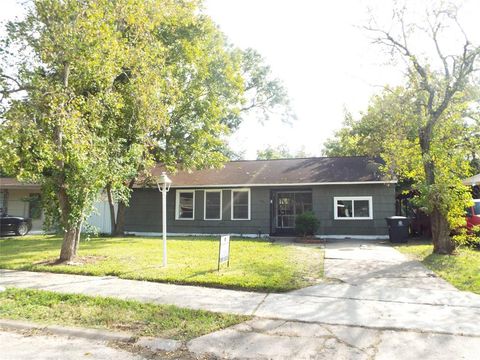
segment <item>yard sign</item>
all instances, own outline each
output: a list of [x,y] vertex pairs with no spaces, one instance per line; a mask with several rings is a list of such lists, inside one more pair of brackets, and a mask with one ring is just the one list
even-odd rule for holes
[[229,266],[230,244],[230,235],[220,236],[219,250],[218,269],[219,271],[220,269],[220,265],[223,263],[227,262],[227,267]]

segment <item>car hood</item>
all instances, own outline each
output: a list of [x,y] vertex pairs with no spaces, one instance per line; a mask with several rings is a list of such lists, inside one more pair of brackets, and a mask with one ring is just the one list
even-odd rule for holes
[[3,216],[5,217],[1,217],[1,219],[13,219],[22,221],[26,221],[27,219],[27,218],[16,216]]

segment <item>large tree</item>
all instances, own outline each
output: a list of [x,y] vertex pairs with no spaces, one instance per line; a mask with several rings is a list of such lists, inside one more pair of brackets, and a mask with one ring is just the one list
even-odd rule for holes
[[[373,24],[366,29],[375,34],[375,40],[405,61],[408,69],[405,89],[387,90],[369,110],[360,124],[349,123],[339,134],[345,144],[340,146],[334,141],[327,144],[327,152],[359,150],[363,152],[380,151],[386,160],[389,169],[403,177],[412,179],[415,187],[419,190],[421,200],[431,215],[434,253],[449,254],[455,249],[450,234],[451,230],[462,223],[464,206],[468,201],[468,190],[461,182],[462,177],[470,172],[469,156],[476,153],[475,148],[471,149],[466,145],[474,125],[466,116],[476,98],[472,88],[480,54],[480,47],[472,44],[460,29],[463,38],[463,44],[459,53],[448,53],[442,49],[442,36],[459,28],[456,9],[452,7],[448,9],[438,9],[430,13],[425,22],[426,28],[406,21],[404,8],[393,13],[397,27],[387,31]],[[413,36],[419,33],[429,40],[435,56],[414,51]]]
[[[64,235],[59,261],[70,261],[76,256],[83,221],[89,214],[100,191],[106,188],[111,200],[119,203],[118,216],[122,219],[133,182],[157,160],[170,167],[198,167],[213,166],[225,159],[225,136],[240,123],[242,114],[253,109],[265,109],[286,104],[285,93],[277,80],[271,79],[270,72],[256,52],[239,50],[230,46],[211,20],[199,11],[200,2],[195,0],[81,0],[35,0],[31,5],[24,20],[10,23],[1,47],[0,87],[3,120],[0,125],[0,168],[24,180],[40,183],[49,224],[55,221]],[[118,225],[112,215],[112,228],[120,233],[124,230]]]
[[[169,18],[156,32],[157,40],[165,50],[162,76],[168,80],[169,87],[163,90],[163,106],[168,110],[163,125],[151,131],[137,122],[136,102],[118,114],[125,119],[118,119],[116,132],[111,140],[112,146],[111,167],[117,170],[111,173],[106,188],[109,200],[113,234],[119,236],[124,235],[125,214],[132,188],[139,178],[150,181],[149,171],[155,162],[162,163],[169,171],[175,171],[179,168],[194,169],[218,166],[228,158],[227,136],[238,127],[245,115],[256,116],[260,121],[267,119],[272,110],[291,117],[291,113],[285,91],[279,80],[274,78],[261,56],[253,49],[241,50],[231,46],[212,21],[193,7],[189,9],[188,16]],[[130,87],[131,76],[122,81],[122,87]],[[113,209],[117,202],[117,212]]]

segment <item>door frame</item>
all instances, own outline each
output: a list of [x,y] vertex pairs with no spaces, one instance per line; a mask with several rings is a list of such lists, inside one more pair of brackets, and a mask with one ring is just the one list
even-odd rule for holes
[[313,193],[312,188],[294,187],[296,188],[287,187],[289,188],[276,188],[270,189],[270,236],[291,236],[295,234],[295,229],[293,228],[279,232],[276,226],[277,208],[277,194],[280,193],[308,193],[308,192],[312,194],[312,211],[313,209]]

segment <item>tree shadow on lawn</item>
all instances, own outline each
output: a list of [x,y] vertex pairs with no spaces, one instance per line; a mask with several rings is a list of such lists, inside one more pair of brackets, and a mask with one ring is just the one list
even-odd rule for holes
[[[0,268],[13,268],[26,270],[30,270],[37,266],[47,266],[66,265],[63,263],[58,263],[58,257],[61,249],[62,239],[57,235],[50,235],[48,236],[23,238],[19,237],[10,237],[0,238]],[[88,241],[82,240],[79,248],[87,251],[92,250],[97,250],[115,245],[110,242],[105,242],[103,238],[96,238]],[[90,259],[84,259],[94,255],[78,256],[82,262],[90,262]],[[103,260],[107,256],[95,255]]]

